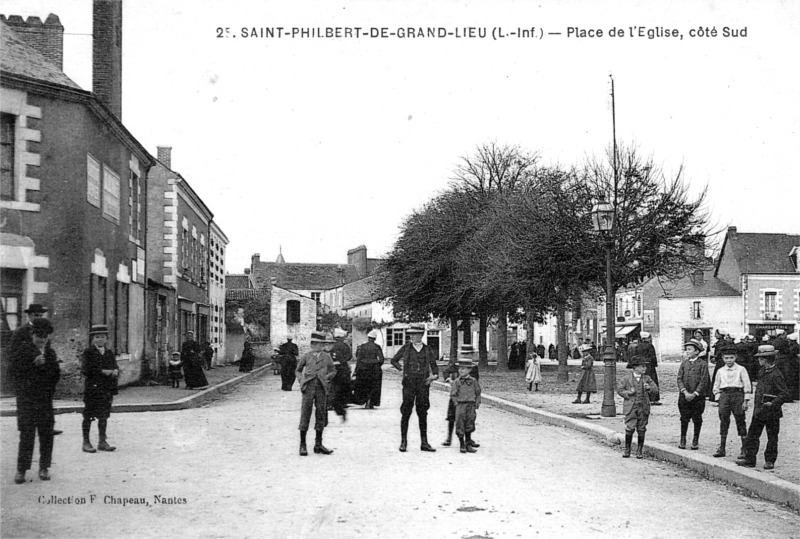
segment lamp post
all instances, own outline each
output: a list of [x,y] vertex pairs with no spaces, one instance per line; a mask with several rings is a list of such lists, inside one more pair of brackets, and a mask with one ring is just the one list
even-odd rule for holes
[[614,223],[614,207],[604,199],[600,199],[593,207],[591,213],[593,228],[605,241],[606,253],[606,340],[603,359],[604,363],[604,389],[601,417],[616,417],[616,407],[614,399],[616,375],[616,356],[613,344],[615,332],[615,307],[613,299],[611,272],[611,267],[613,240],[611,233]]

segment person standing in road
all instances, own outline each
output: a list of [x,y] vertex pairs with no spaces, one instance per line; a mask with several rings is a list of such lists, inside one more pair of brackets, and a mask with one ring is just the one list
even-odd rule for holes
[[20,342],[10,365],[10,372],[15,383],[17,407],[17,425],[20,435],[15,483],[20,484],[25,483],[25,473],[31,468],[36,432],[39,437],[39,479],[50,480],[49,471],[52,462],[54,417],[53,400],[55,388],[60,377],[60,371],[56,354],[48,344],[49,335],[54,331],[48,319],[41,318],[32,320],[30,331],[30,342]]
[[281,344],[278,351],[281,357],[281,369],[280,371],[282,384],[280,388],[284,391],[291,391],[296,378],[295,372],[297,368],[299,350],[292,337],[288,335],[287,342]]
[[209,370],[214,368],[212,364],[215,352],[209,341],[205,340],[201,345],[203,358],[205,363],[205,369]]
[[183,366],[186,384],[186,389],[196,389],[208,386],[208,382],[202,368],[203,360],[203,355],[201,346],[194,340],[194,334],[191,330],[186,333],[187,338],[181,348],[181,359]]
[[754,411],[745,443],[746,447],[745,455],[736,461],[737,465],[748,467],[755,467],[762,433],[765,428],[767,432],[767,443],[764,455],[765,462],[764,469],[769,470],[773,469],[778,455],[778,442],[782,412],[781,405],[789,399],[789,394],[782,374],[775,364],[777,352],[773,345],[761,345],[756,355],[760,360],[762,367],[755,393]]
[[[648,332],[641,332],[640,336],[641,338],[637,348],[638,356],[643,359],[646,365],[646,373],[657,387],[659,383],[656,369],[658,365],[657,355],[654,347],[652,343],[652,335]],[[653,406],[657,406],[661,405],[660,399],[660,395],[656,395],[656,397],[649,403]]]
[[796,331],[786,337],[789,341],[789,358],[788,377],[786,381],[787,387],[789,391],[791,400],[796,401],[800,400],[800,333]]
[[631,448],[634,430],[637,432],[637,447],[636,458],[642,460],[646,429],[649,420],[651,400],[658,398],[659,389],[656,383],[646,374],[647,362],[643,356],[633,356],[630,362],[630,368],[634,370],[624,377],[617,392],[624,400],[623,408],[625,429],[625,447],[622,458],[630,458]]
[[719,370],[713,386],[713,392],[719,404],[718,410],[720,421],[720,444],[713,456],[718,458],[726,456],[726,441],[730,424],[730,414],[734,415],[737,431],[742,441],[740,457],[745,455],[745,438],[747,434],[745,415],[752,392],[752,386],[747,371],[742,365],[736,364],[737,352],[735,345],[719,348],[719,353],[723,360],[725,367]]
[[365,404],[366,409],[372,409],[376,406],[380,406],[382,378],[382,366],[385,360],[381,347],[375,343],[379,333],[375,328],[368,333],[368,341],[360,345],[356,350],[355,383],[353,401],[358,404]]
[[314,448],[314,453],[328,455],[334,452],[323,446],[323,431],[327,423],[327,403],[331,380],[336,376],[336,370],[332,358],[325,350],[326,345],[334,341],[321,332],[312,332],[310,341],[311,351],[307,352],[299,359],[296,370],[296,375],[299,381],[302,396],[301,405],[301,415],[299,427],[300,435],[300,442],[299,455],[308,456],[306,441],[307,431],[309,427],[312,407],[315,411],[315,424],[316,438]]
[[525,379],[528,384],[528,389],[530,392],[535,384],[535,391],[539,391],[539,385],[542,379],[541,372],[541,368],[539,362],[539,358],[536,352],[532,352],[529,359],[527,359],[525,367],[526,371]]
[[475,453],[478,444],[472,444],[471,435],[475,430],[476,412],[481,403],[481,387],[479,381],[471,376],[470,373],[474,365],[470,359],[461,359],[457,360],[458,376],[452,383],[450,394],[450,399],[455,407],[455,415],[456,433],[460,442],[460,453]]
[[107,443],[107,421],[110,415],[114,395],[118,394],[118,381],[119,369],[114,351],[107,347],[108,330],[106,325],[92,325],[89,335],[91,342],[90,346],[83,351],[81,373],[85,377],[83,421],[82,425],[83,439],[83,451],[89,453],[97,452],[90,442],[90,433],[91,423],[94,419],[98,419],[99,441],[97,450],[111,452],[117,448]]
[[434,452],[427,439],[427,413],[430,406],[429,397],[430,383],[438,378],[438,368],[435,355],[431,352],[430,348],[421,342],[425,329],[415,325],[407,328],[406,333],[411,336],[411,342],[405,344],[400,348],[391,361],[392,366],[399,371],[403,372],[402,384],[401,425],[401,442],[399,450],[405,453],[407,449],[407,437],[409,422],[412,411],[416,408],[419,425],[422,451]]
[[[577,387],[577,397],[573,404],[590,404],[590,394],[597,391],[596,381],[596,377],[593,370],[593,365],[594,359],[589,352],[591,348],[590,345],[580,345],[579,350],[582,355],[582,365],[581,363],[582,374]],[[583,392],[587,393],[584,401],[581,401],[581,396]]]
[[699,449],[699,438],[703,420],[702,416],[705,408],[705,400],[710,382],[708,364],[699,357],[703,349],[702,343],[693,339],[684,344],[684,358],[678,370],[677,381],[679,392],[678,407],[680,414],[681,431],[679,449],[686,449],[686,438],[689,422],[693,421],[694,429],[693,438],[691,449],[695,450]]
[[342,422],[346,421],[347,415],[347,406],[351,396],[351,389],[350,385],[351,373],[349,361],[352,359],[352,352],[350,346],[344,342],[347,332],[339,328],[335,328],[334,333],[335,342],[331,351],[331,355],[337,372],[331,384],[331,393],[329,396],[329,404],[333,409],[337,415],[341,417]]

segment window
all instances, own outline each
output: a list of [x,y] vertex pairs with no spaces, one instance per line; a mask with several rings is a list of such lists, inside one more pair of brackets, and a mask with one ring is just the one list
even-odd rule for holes
[[765,313],[775,313],[777,310],[777,292],[765,292],[764,297],[764,309]]
[[117,354],[125,354],[129,352],[129,345],[128,341],[129,331],[129,287],[128,283],[116,282],[115,307],[116,316],[115,323],[115,346]]
[[288,300],[286,304],[286,324],[300,324],[300,302],[296,300]]
[[16,196],[15,191],[14,171],[15,155],[15,136],[16,116],[11,114],[4,113],[1,115],[0,130],[0,197],[3,200],[14,200]]
[[[23,317],[22,313],[23,301],[22,301],[25,278],[25,270],[7,268],[3,268],[0,272],[0,287],[2,291],[0,294],[0,300],[2,304],[3,313],[5,316],[9,332],[17,329],[22,321]],[[3,337],[8,337],[4,332]]]
[[140,201],[141,191],[139,176],[134,171],[130,171],[129,184],[129,197],[128,201],[129,207],[129,218],[130,236],[137,241],[141,241],[141,205]]
[[311,299],[318,303],[320,302],[320,298],[321,294],[320,292],[311,292]]
[[109,218],[119,224],[120,212],[120,177],[110,169],[104,165],[103,168],[103,215]]
[[694,320],[698,320],[702,318],[701,303],[700,301],[694,301],[692,307],[692,319]]
[[90,319],[92,325],[101,324],[106,324],[106,310],[107,306],[106,295],[107,278],[98,276],[93,274],[91,277],[91,308]]
[[100,192],[101,182],[101,172],[100,163],[91,156],[87,154],[87,201],[100,209],[101,203]]

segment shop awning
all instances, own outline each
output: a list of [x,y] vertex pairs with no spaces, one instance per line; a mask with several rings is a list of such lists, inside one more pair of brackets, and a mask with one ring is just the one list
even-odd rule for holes
[[616,326],[616,335],[615,333],[616,338],[624,338],[630,333],[638,329],[638,326]]

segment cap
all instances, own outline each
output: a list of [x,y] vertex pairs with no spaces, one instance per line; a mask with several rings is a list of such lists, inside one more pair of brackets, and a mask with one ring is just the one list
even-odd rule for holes
[[347,336],[348,332],[338,327],[334,329],[333,336],[336,338],[343,338]]
[[578,348],[580,352],[585,352],[591,350],[591,345],[585,344],[581,345]]
[[735,346],[731,345],[724,345],[726,346],[721,346],[718,351],[718,354],[723,355],[737,355],[737,350]]
[[754,355],[757,357],[765,357],[774,356],[777,354],[777,350],[771,345],[760,345],[758,348],[758,352]]
[[29,314],[42,314],[48,312],[48,309],[37,303],[33,303],[23,312]]
[[368,338],[371,339],[377,339],[378,335],[379,337],[379,333],[376,329],[372,329],[367,335]]
[[470,368],[474,366],[474,364],[472,360],[468,358],[458,358],[456,365],[458,367],[466,367]]
[[642,356],[634,355],[629,362],[629,365],[631,368],[636,366],[643,365],[649,365],[650,362],[644,357]]
[[89,334],[91,336],[97,334],[108,334],[108,329],[107,325],[101,324],[103,325],[92,325]]
[[702,351],[703,348],[699,341],[695,340],[696,339],[691,339],[684,344],[684,348],[691,346],[695,348],[699,351]]
[[649,339],[651,336],[652,335],[648,332],[644,331],[640,333],[641,338],[644,339]]
[[181,354],[181,352],[179,351],[174,351],[173,353],[172,351],[172,356],[180,356]]
[[328,337],[325,333],[321,332],[313,332],[311,333],[310,342],[313,343],[324,343],[328,342]]
[[423,334],[425,331],[424,327],[419,325],[411,325],[410,327],[406,329],[406,333],[409,334]]

